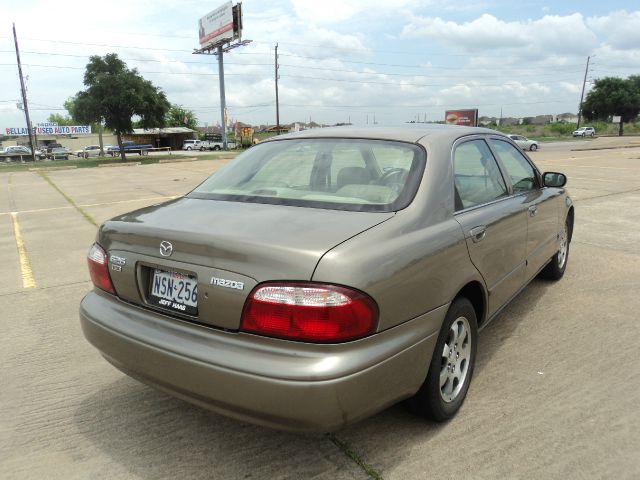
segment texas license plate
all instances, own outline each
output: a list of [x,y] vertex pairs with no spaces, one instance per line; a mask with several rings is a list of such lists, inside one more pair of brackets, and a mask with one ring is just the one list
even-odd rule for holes
[[174,272],[154,269],[151,284],[149,299],[151,304],[175,311],[192,315],[197,315],[197,277]]

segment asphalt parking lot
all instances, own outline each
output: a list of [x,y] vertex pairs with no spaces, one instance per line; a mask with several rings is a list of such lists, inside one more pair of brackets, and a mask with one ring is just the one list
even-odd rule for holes
[[243,424],[193,406],[144,386],[115,370],[83,339],[78,320],[78,304],[90,287],[85,255],[95,236],[96,225],[112,216],[186,193],[226,160],[198,161],[156,165],[35,172],[0,172],[0,306],[2,329],[0,368],[0,477],[8,479],[176,479],[233,478],[352,479],[376,477],[387,479],[459,478],[640,478],[640,283],[640,147],[574,151],[583,146],[616,146],[615,141],[594,141],[547,144],[531,155],[542,170],[562,171],[570,177],[568,187],[576,206],[576,225],[565,277],[558,284],[535,279],[481,335],[476,373],[463,409],[449,424],[436,425],[412,416],[399,405],[330,436],[300,436]]

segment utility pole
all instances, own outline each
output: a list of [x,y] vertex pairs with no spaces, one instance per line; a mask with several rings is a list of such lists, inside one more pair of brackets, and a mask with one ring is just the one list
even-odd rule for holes
[[13,31],[17,62],[20,80],[23,103],[28,133],[32,159],[35,163],[35,150],[33,134],[29,113],[24,80],[22,71],[15,25],[13,22]]
[[581,119],[582,115],[582,107],[584,96],[586,81],[589,67],[590,57],[588,55],[583,82],[581,97],[579,107],[578,117],[577,128],[580,128]]
[[220,97],[221,105],[221,127],[223,147],[224,150],[227,150],[228,142],[227,143],[226,120],[226,105],[225,90],[224,77],[223,54],[223,49],[220,44],[217,48],[218,63],[219,77]]
[[278,69],[279,71],[278,58],[278,44],[276,44],[275,49],[275,85],[276,107],[276,134],[279,135],[280,131],[279,108],[279,99],[278,82],[279,76]]

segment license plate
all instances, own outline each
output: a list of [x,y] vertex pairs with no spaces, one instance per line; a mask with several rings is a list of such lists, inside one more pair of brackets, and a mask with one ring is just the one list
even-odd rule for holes
[[186,275],[179,273],[155,269],[151,281],[151,286],[149,300],[151,304],[179,312],[193,315],[197,315],[197,277]]

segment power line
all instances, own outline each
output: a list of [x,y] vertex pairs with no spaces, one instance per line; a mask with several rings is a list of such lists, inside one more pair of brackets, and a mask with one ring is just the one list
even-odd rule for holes
[[[335,60],[339,60],[345,63],[349,63],[366,65],[385,66],[409,68],[434,68],[444,70],[469,70],[470,66],[460,67],[453,67],[430,65],[426,66],[422,65],[408,64],[395,64],[375,62],[354,61],[335,58]],[[316,57],[287,53],[281,53],[278,55],[285,57],[291,57],[315,60],[329,60],[327,57]],[[582,67],[582,64],[567,64],[563,65],[549,64],[537,64],[536,66],[542,67],[559,68],[564,68],[569,67],[573,68]],[[512,65],[513,68],[522,68],[522,65]],[[493,66],[487,66],[486,69],[491,69],[496,68]],[[476,66],[475,66],[472,68],[481,68]],[[501,68],[506,67],[503,64]],[[478,58],[485,58],[483,57],[475,57]]]
[[[156,71],[138,71],[138,73],[150,74],[173,75],[182,75],[205,76],[218,76],[218,73],[190,72],[178,72]],[[80,70],[85,70],[85,67],[64,66],[58,65],[29,64],[24,63],[22,64],[25,66],[43,68],[63,69]],[[249,77],[263,77],[263,75],[254,74],[238,73],[227,73],[226,75],[242,76]],[[14,64],[0,64],[0,66],[14,66]]]
[[[161,60],[155,59],[143,59],[122,57],[122,60],[138,62],[165,63],[177,63],[201,65],[210,67],[211,63],[207,62],[181,60],[165,59]],[[25,51],[21,53],[52,56],[60,56],[78,58],[90,58],[92,55],[87,55],[69,54],[49,52]],[[245,66],[272,66],[272,63],[247,63],[225,62],[227,64]],[[0,50],[0,53],[12,53],[11,51],[5,50]]]
[[[407,77],[419,77],[430,78],[436,75],[428,75],[412,74],[389,72],[369,72],[336,68],[319,67],[306,65],[280,64],[283,67],[313,70],[320,70],[345,73],[351,73],[361,75],[377,75]],[[170,59],[156,60],[158,59],[145,59],[129,58],[123,57],[122,59],[127,61],[157,63],[173,63],[192,64],[206,66],[210,66],[210,63],[194,61],[186,61]],[[47,52],[26,51],[22,53],[52,56],[50,55],[77,58],[89,58],[89,55],[66,54],[61,53]],[[552,76],[557,78],[558,73],[550,72],[552,73],[526,74],[509,74],[510,78],[516,77],[520,78],[533,77]],[[228,62],[229,65],[244,66],[272,66],[272,64],[266,63],[246,63]],[[492,78],[505,76],[496,74],[486,75],[475,73],[473,78]],[[430,67],[433,68],[454,70],[465,70],[469,67]],[[581,69],[562,72],[567,75],[581,72]],[[66,68],[63,66],[52,66],[52,68]],[[7,53],[10,51],[4,51],[0,50],[0,53]],[[513,68],[521,69],[520,65]],[[156,72],[140,72],[143,73],[158,73]],[[74,67],[68,66],[72,69],[81,67]],[[6,66],[11,64],[0,64]]]
[[[298,42],[294,42],[278,41],[279,44],[313,48],[327,50],[333,50],[358,53],[363,54],[374,53],[394,55],[410,55],[423,57],[467,57],[478,58],[477,53],[453,53],[435,52],[399,50],[359,49],[352,47],[345,47],[333,45],[310,44]],[[172,50],[159,48],[145,47],[136,47],[102,44],[96,44],[81,42],[64,41],[29,37],[25,37],[24,40],[31,40],[35,41],[65,43],[77,45],[100,46],[114,48],[128,48],[171,51],[192,53],[192,50]],[[196,40],[196,36],[157,34],[149,34],[134,32],[127,32],[127,35],[134,36],[165,38],[172,38],[190,40]],[[265,41],[255,40],[251,43],[272,46],[275,41]],[[502,59],[505,55],[482,55],[481,58],[491,58]],[[519,54],[521,58],[528,58],[535,57],[538,55],[532,54],[523,56],[521,52]],[[110,32],[116,35],[121,35],[123,32]],[[4,36],[0,36],[0,38],[11,38]],[[103,31],[104,34],[111,33]],[[263,55],[271,55],[266,53]]]
[[[316,67],[304,65],[280,64],[280,66],[285,67],[306,69],[313,70],[319,70],[337,72],[373,75],[400,76],[413,77],[422,77],[427,78],[434,77],[434,75],[407,74],[388,72],[368,72],[352,70],[336,69],[321,67]],[[558,73],[548,73],[544,74],[509,74],[509,78],[516,77],[529,77],[550,76],[557,77]],[[473,78],[483,77],[492,78],[496,77],[503,78],[504,74],[483,75],[475,74],[474,73]],[[580,73],[582,70],[574,70],[576,71],[563,72],[563,74]],[[460,68],[466,70],[469,68]]]
[[[325,105],[303,104],[294,104],[286,103],[281,105],[292,107],[302,107],[306,108],[310,107],[319,108],[354,108],[363,108],[367,109],[376,108],[399,108],[403,109],[420,108],[442,108],[445,106],[441,103],[401,105],[396,104],[392,105],[386,104],[349,105]],[[548,99],[550,100],[527,102],[503,102],[495,103],[473,104],[479,106],[504,105],[506,106],[517,105],[527,105],[553,103],[560,103],[566,101],[563,99]]]
[[[437,87],[454,87],[458,85],[467,85],[463,83],[452,84],[454,83],[432,83],[426,84],[416,83],[400,82],[396,83],[392,82],[371,81],[348,79],[342,79],[323,77],[319,77],[296,75],[290,75],[284,74],[280,76],[283,77],[327,81],[366,84],[386,85],[397,86]],[[507,81],[502,84],[492,84],[474,83],[473,86],[492,87],[503,87],[512,84],[522,82],[511,81]],[[562,81],[549,81],[547,82],[530,82],[537,84],[556,84]]]

